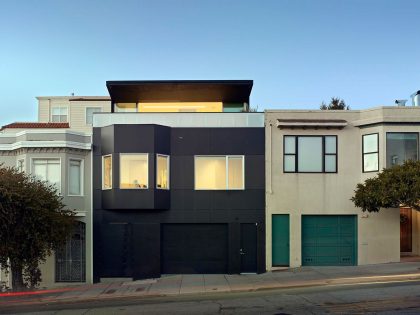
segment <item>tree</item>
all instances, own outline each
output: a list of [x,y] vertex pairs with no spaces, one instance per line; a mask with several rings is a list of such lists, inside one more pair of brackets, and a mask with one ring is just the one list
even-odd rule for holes
[[61,198],[58,194],[56,187],[23,172],[19,172],[16,168],[6,167],[0,164],[0,264],[4,267],[11,269],[12,279],[12,286],[14,291],[23,290],[28,287],[33,288],[37,286],[41,280],[41,274],[38,263],[44,262],[49,255],[65,243],[73,228],[74,220],[74,212],[65,208]]
[[375,177],[368,179],[362,184],[358,184],[354,195],[351,199],[355,206],[360,208],[364,211],[377,212],[382,208],[398,208],[401,206],[410,207],[420,212],[420,161],[407,160],[403,165],[398,165],[391,168],[384,169]]
[[343,99],[332,97],[330,102],[327,106],[323,101],[320,107],[321,110],[349,110],[350,108],[350,107],[346,105]]

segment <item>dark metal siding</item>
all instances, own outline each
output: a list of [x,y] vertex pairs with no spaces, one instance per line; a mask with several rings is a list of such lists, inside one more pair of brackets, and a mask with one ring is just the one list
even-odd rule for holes
[[[94,128],[93,142],[93,197],[94,231],[94,271],[95,281],[102,277],[132,277],[136,279],[160,276],[161,269],[161,236],[163,224],[226,224],[228,236],[227,273],[240,273],[240,223],[257,223],[257,258],[258,272],[265,272],[265,165],[264,128],[172,128],[156,125],[116,125],[102,128]],[[245,155],[245,191],[194,191],[194,155],[229,155],[227,154]],[[119,153],[149,153],[149,190],[119,190]],[[170,191],[165,191],[155,189],[155,153],[170,154]],[[113,190],[101,191],[101,157],[106,154],[113,154]]]

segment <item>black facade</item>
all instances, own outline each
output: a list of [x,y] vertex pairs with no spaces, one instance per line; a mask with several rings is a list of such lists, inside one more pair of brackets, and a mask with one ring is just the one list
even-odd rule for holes
[[[93,129],[93,155],[94,281],[111,277],[128,277],[136,279],[157,277],[165,273],[224,273],[265,272],[265,155],[264,128],[174,128],[158,125],[114,125]],[[194,190],[194,159],[194,155],[244,155],[244,168],[245,190]],[[149,153],[149,188],[142,190],[119,189],[119,153]],[[160,190],[155,188],[156,154],[170,155],[170,190]],[[113,174],[113,189],[102,191],[102,156],[112,154]]]

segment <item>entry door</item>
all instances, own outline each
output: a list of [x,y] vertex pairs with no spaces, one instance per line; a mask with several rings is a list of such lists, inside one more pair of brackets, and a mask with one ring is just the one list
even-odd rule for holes
[[272,266],[289,266],[289,254],[290,250],[289,241],[289,215],[286,214],[282,215],[273,215],[272,218]]
[[411,208],[400,208],[400,251],[403,252],[411,252],[412,250],[412,212]]
[[257,273],[257,225],[254,223],[251,224],[241,224],[241,246],[240,250],[241,262],[241,273]]

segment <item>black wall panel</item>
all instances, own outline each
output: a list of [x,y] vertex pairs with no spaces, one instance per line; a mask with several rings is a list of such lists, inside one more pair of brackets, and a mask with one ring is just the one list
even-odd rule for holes
[[[206,254],[199,251],[189,260],[191,246],[199,248],[196,243],[189,246],[181,246],[182,241],[173,232],[175,244],[168,244],[167,232],[162,234],[163,227],[177,224],[186,225],[180,231],[191,238],[202,239],[203,233],[198,226],[204,226],[208,235],[217,234],[221,224],[226,231],[225,272],[240,273],[240,223],[258,223],[257,233],[258,271],[265,272],[265,167],[264,128],[172,128],[156,125],[116,125],[102,128],[94,128],[93,142],[94,154],[93,162],[94,252],[94,278],[96,282],[102,277],[131,277],[138,279],[159,276],[161,271],[168,272],[173,268],[179,272],[186,272],[193,269],[197,272],[212,272],[217,264],[205,263],[198,269],[198,261],[203,260]],[[194,155],[229,155],[245,155],[245,190],[231,191],[194,191]],[[119,153],[132,153],[149,153],[149,190],[119,190]],[[170,155],[170,190],[155,190],[155,161],[157,153]],[[113,153],[113,190],[103,190],[101,188],[101,155]],[[177,267],[166,265],[168,261],[162,255],[168,246],[176,249],[172,257],[179,257],[183,263]],[[209,245],[202,240],[203,249]]]

